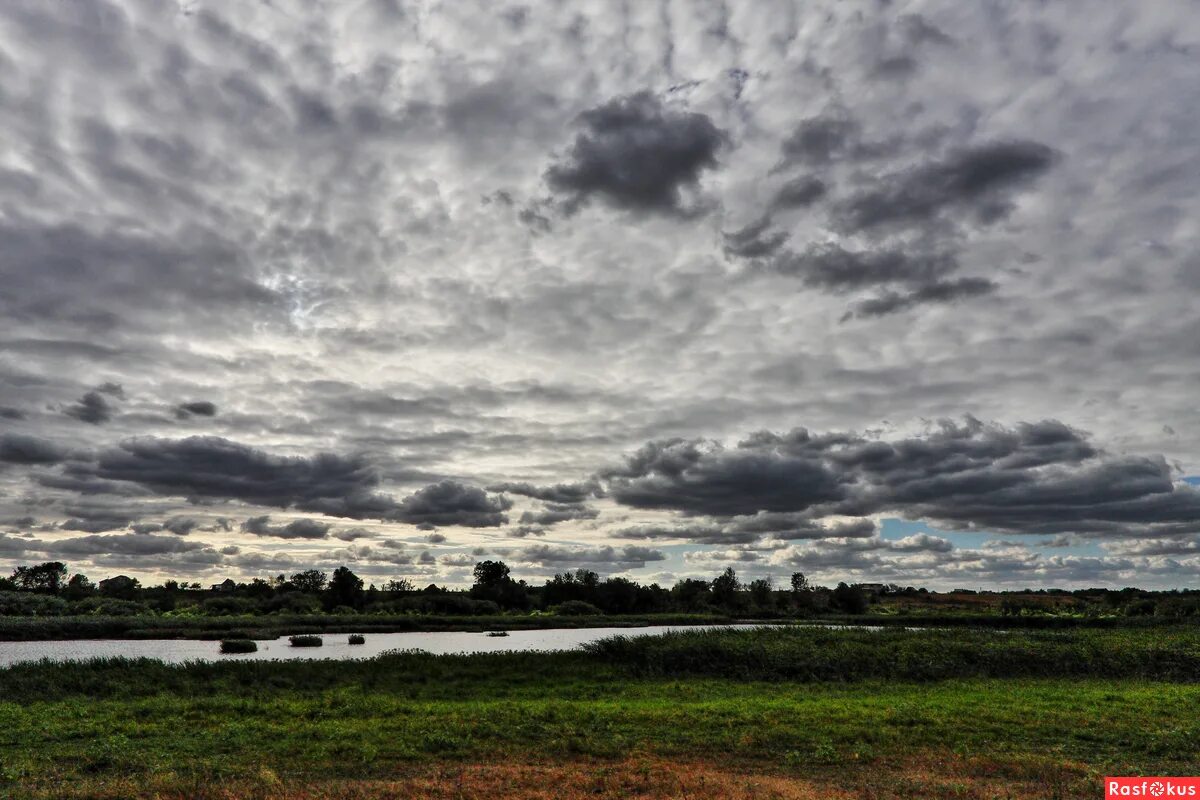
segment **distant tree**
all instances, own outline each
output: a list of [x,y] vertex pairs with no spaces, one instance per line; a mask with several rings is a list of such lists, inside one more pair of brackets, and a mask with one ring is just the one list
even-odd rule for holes
[[118,575],[98,582],[99,593],[105,597],[132,601],[137,599],[141,588],[138,579],[123,575]]
[[682,579],[676,583],[670,591],[672,601],[677,608],[687,611],[698,611],[708,607],[712,596],[710,582],[698,579]]
[[343,565],[334,570],[326,592],[326,607],[331,608],[336,608],[340,606],[348,606],[356,609],[362,605],[364,581],[356,575],[348,568]]
[[272,597],[275,593],[275,588],[269,581],[259,578],[253,578],[247,586],[245,592],[246,596],[258,599],[264,599]]
[[773,585],[772,581],[769,577],[753,580],[749,585],[749,591],[752,602],[758,609],[770,609],[773,604]]
[[811,588],[809,582],[806,577],[802,572],[796,572],[792,574],[790,581],[791,590],[794,594],[807,591]]
[[12,574],[11,578],[19,591],[26,591],[57,595],[61,590],[66,580],[67,568],[65,563],[54,561],[32,566],[20,566]]
[[323,591],[327,584],[327,576],[324,572],[314,569],[309,569],[291,576],[290,583],[298,590],[302,592],[315,594]]
[[831,601],[834,608],[845,613],[854,614],[862,614],[866,612],[869,604],[869,600],[866,594],[860,589],[849,585],[841,581],[833,591]]
[[742,589],[733,567],[727,567],[725,571],[712,581],[712,591],[713,601],[720,606],[731,607],[736,604],[737,593]]
[[485,588],[499,588],[510,579],[510,569],[504,562],[487,560],[476,564],[473,571],[475,586]]
[[87,576],[81,573],[77,573],[71,577],[66,586],[64,592],[64,596],[70,600],[80,600],[95,595],[97,589]]
[[396,594],[401,593],[406,593],[415,591],[415,587],[411,580],[404,578],[398,578],[387,581],[382,588],[384,592]]

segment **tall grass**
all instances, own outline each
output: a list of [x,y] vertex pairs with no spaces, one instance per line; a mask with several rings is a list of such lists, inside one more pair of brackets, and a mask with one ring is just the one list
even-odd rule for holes
[[659,636],[613,636],[575,651],[435,655],[414,651],[387,653],[372,659],[337,661],[230,661],[168,665],[153,659],[98,659],[82,662],[31,662],[0,669],[0,698],[18,703],[69,696],[138,698],[164,691],[199,696],[221,693],[243,696],[284,689],[313,693],[350,686],[406,694],[415,688],[454,700],[462,691],[502,693],[519,690],[537,694],[549,686],[562,687],[588,682],[611,686],[633,678],[670,679],[692,676],[754,681],[826,682],[846,683],[866,680],[927,681],[951,678],[1006,678],[1027,677],[1130,678],[1200,682],[1200,634],[1193,631],[1084,631],[1009,633],[961,630],[941,631],[776,628],[714,631],[688,631]]
[[312,635],[296,635],[289,638],[290,645],[293,647],[319,647],[323,645],[323,640],[320,636]]
[[968,630],[879,630],[779,627],[754,629],[681,631],[653,637],[614,636],[583,646],[588,655],[624,666],[642,676],[700,675],[757,680],[850,681],[869,679],[922,680],[971,677],[1118,677],[1200,681],[1200,633],[1194,629],[1149,631],[1129,630],[1103,631],[1090,630],[1011,632]]

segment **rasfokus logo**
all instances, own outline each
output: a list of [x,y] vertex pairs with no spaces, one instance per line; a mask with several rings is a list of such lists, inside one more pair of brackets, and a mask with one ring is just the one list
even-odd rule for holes
[[1189,797],[1200,798],[1200,777],[1105,777],[1105,800],[1116,798],[1178,798]]

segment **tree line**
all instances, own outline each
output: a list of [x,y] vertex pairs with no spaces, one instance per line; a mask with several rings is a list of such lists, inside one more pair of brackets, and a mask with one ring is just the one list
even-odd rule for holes
[[763,577],[743,583],[731,567],[712,579],[684,578],[668,588],[655,583],[647,585],[622,577],[604,577],[586,568],[559,573],[539,586],[514,578],[504,561],[488,560],[476,563],[469,589],[452,589],[430,584],[421,589],[404,577],[369,586],[345,565],[328,574],[319,568],[238,583],[229,581],[206,588],[195,582],[169,580],[158,586],[144,586],[136,579],[120,574],[95,583],[82,573],[70,574],[67,564],[57,561],[18,567],[9,578],[0,578],[0,614],[60,614],[82,609],[84,613],[120,614],[147,611],[171,611],[191,605],[206,613],[311,613],[320,611],[452,614],[489,614],[510,611],[552,611],[559,614],[750,613],[767,615],[810,610],[829,610],[862,614],[869,602],[869,593],[843,582],[833,589],[810,585],[803,573],[795,572],[788,586],[781,589]]

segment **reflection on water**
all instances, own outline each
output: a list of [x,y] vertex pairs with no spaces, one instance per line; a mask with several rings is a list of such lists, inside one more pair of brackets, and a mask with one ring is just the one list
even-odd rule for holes
[[482,632],[413,632],[365,634],[365,645],[349,645],[347,633],[323,634],[324,646],[311,648],[294,648],[289,645],[287,637],[266,641],[258,641],[258,652],[249,654],[219,654],[219,641],[172,640],[79,640],[36,642],[0,642],[0,667],[46,658],[61,661],[106,657],[153,658],[169,663],[193,661],[318,659],[340,660],[369,658],[390,650],[415,649],[437,654],[484,652],[543,651],[574,649],[585,643],[618,634],[633,635],[652,635],[678,630],[755,627],[751,624],[739,625],[687,626],[651,626],[632,628],[553,629],[510,631],[508,636],[494,637]]

